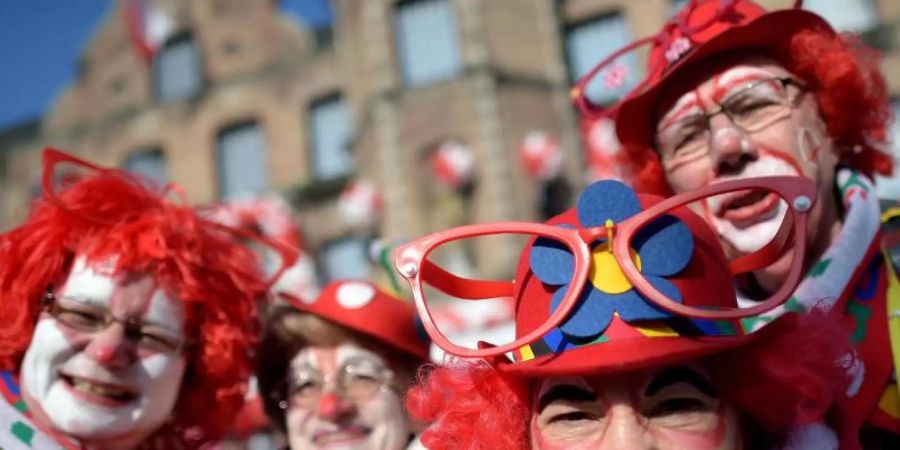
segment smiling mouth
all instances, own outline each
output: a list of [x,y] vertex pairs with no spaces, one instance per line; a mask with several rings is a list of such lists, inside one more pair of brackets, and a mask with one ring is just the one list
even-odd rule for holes
[[365,427],[356,425],[339,428],[341,429],[329,431],[318,431],[313,434],[312,439],[315,444],[323,448],[345,444],[357,443],[367,438],[371,430]]
[[59,375],[66,388],[75,395],[87,401],[100,404],[106,406],[121,406],[137,399],[138,395],[135,391],[127,388],[71,375],[60,373]]
[[720,217],[732,223],[739,228],[744,228],[766,219],[776,210],[780,199],[778,195],[772,192],[764,190],[751,190],[730,196],[721,203],[716,212],[716,216]]

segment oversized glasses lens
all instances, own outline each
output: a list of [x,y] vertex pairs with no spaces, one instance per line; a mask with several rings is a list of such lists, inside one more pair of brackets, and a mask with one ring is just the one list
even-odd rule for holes
[[[676,211],[683,205],[676,205],[664,215],[657,215],[642,222],[629,237],[629,247],[636,255],[630,264],[640,275],[644,297],[667,311],[694,318],[736,318],[754,315],[777,306],[787,298],[785,294],[801,270],[802,259],[799,254],[804,244],[795,245],[800,227],[806,223],[795,213],[796,209],[807,210],[812,204],[802,199],[788,199],[774,189],[760,186],[744,190],[737,190],[707,197],[687,205],[704,219],[710,227],[694,227],[689,232],[684,220],[688,217]],[[737,302],[734,294],[737,288]]]
[[508,344],[514,340],[513,314],[513,280],[519,256],[526,243],[535,236],[527,234],[500,233],[478,236],[466,236],[452,239],[434,246],[425,254],[422,266],[421,297],[438,332],[446,338],[452,345],[468,349],[477,349],[479,340],[496,345]]

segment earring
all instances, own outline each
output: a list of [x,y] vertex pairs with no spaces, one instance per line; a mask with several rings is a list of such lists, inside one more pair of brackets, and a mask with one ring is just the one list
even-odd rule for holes
[[282,400],[278,402],[278,407],[283,410],[286,410],[288,405],[287,401],[283,400]]

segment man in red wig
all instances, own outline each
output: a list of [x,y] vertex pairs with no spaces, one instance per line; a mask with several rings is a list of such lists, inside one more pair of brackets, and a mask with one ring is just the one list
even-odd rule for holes
[[[408,393],[407,405],[413,415],[431,424],[421,439],[430,450],[471,449],[511,450],[612,449],[748,449],[835,450],[860,448],[854,434],[839,437],[827,423],[833,401],[843,393],[847,376],[833,361],[849,350],[845,334],[823,314],[787,313],[756,331],[744,331],[738,320],[750,312],[739,307],[732,285],[734,270],[709,226],[684,205],[694,200],[683,196],[666,200],[638,195],[616,181],[603,181],[587,187],[575,207],[543,225],[514,223],[469,226],[422,238],[397,250],[397,268],[411,283],[423,323],[435,342],[450,354],[484,360],[436,368]],[[447,340],[430,315],[433,291],[428,286],[471,301],[508,294],[516,301],[516,336],[508,342],[481,343],[477,349],[459,347]],[[513,282],[462,279],[436,267],[428,255],[438,254],[443,243],[487,234],[535,234],[522,253]],[[800,224],[815,188],[812,183],[795,177],[766,180],[792,204],[792,218]],[[788,290],[766,301],[768,309],[787,300]],[[790,194],[798,182],[805,187]]]
[[[845,359],[855,380],[847,393],[846,426],[871,430],[872,439],[893,439],[878,429],[900,434],[900,402],[894,373],[900,359],[900,315],[889,319],[888,311],[900,311],[900,292],[890,295],[897,278],[883,249],[879,206],[871,176],[892,173],[892,158],[885,153],[887,125],[891,118],[884,80],[878,69],[879,59],[852,37],[837,34],[823,18],[796,7],[769,12],[749,0],[691,1],[655,35],[642,42],[651,46],[646,74],[620,104],[603,111],[583,95],[592,79],[620,55],[614,55],[579,83],[574,93],[583,112],[589,115],[617,114],[617,133],[628,156],[644,168],[637,184],[664,185],[677,194],[724,181],[775,175],[800,175],[816,182],[819,200],[811,210],[807,233],[806,275],[785,307],[744,322],[746,329],[754,329],[787,310],[807,311],[814,302],[843,315],[850,326],[856,350]],[[710,199],[695,206],[715,230],[728,255],[735,257],[758,250],[776,234],[788,205],[762,191],[749,191]],[[739,301],[748,306],[784,285],[791,256],[785,257],[739,280]],[[666,183],[653,182],[661,176]]]
[[165,199],[165,192],[120,170],[101,168],[53,150],[44,151],[44,194],[23,224],[0,237],[0,373],[4,401],[0,403],[0,448],[86,448],[109,449],[163,448],[197,448],[222,436],[241,406],[252,365],[250,357],[256,320],[255,301],[267,288],[251,252],[237,243],[227,228],[201,219],[190,207]]

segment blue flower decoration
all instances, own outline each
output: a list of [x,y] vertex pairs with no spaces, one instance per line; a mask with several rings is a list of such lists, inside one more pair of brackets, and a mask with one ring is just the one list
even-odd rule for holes
[[[627,322],[665,319],[671,317],[669,313],[651,303],[628,282],[612,254],[606,238],[591,243],[592,253],[591,267],[586,286],[578,286],[582,293],[569,316],[559,327],[563,335],[572,343],[585,343],[595,340],[607,329],[615,312]],[[678,302],[682,301],[680,292],[672,283],[664,278],[681,272],[687,265],[693,253],[693,236],[685,224],[673,216],[665,215],[644,226],[632,239],[632,258],[643,275],[657,290]],[[610,219],[615,225],[641,212],[640,202],[634,191],[618,181],[604,180],[591,185],[579,197],[576,208],[577,218],[581,228],[604,226]],[[535,241],[528,257],[531,271],[545,284],[558,287],[551,300],[551,313],[559,306],[569,289],[574,272],[574,256],[563,244],[543,238]],[[570,224],[561,226],[573,228]]]

